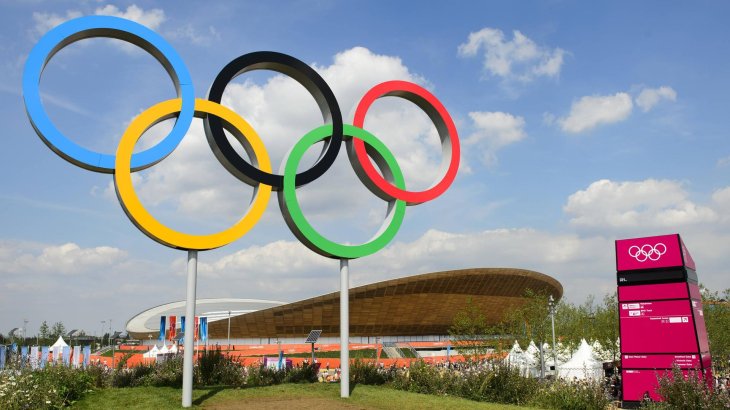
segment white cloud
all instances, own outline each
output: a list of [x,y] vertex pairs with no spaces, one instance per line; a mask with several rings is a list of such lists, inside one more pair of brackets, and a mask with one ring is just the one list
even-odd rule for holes
[[72,242],[61,245],[47,245],[31,244],[5,241],[0,243],[0,272],[11,274],[26,274],[33,273],[56,274],[78,274],[111,267],[127,257],[127,253],[117,248],[104,246],[89,248],[82,248]]
[[179,40],[183,40],[192,44],[202,46],[208,46],[214,43],[215,41],[220,40],[220,34],[213,26],[209,26],[206,31],[201,31],[193,26],[193,25],[189,23],[187,24],[181,25],[175,29],[167,32],[167,37]]
[[676,91],[672,88],[667,86],[662,86],[658,88],[644,88],[635,100],[636,104],[646,113],[662,100],[676,101],[677,95]]
[[570,224],[578,228],[638,231],[650,229],[673,229],[718,221],[718,213],[710,207],[699,205],[689,200],[688,194],[678,181],[648,179],[643,181],[616,182],[608,180],[600,180],[593,183],[585,189],[571,195],[563,209],[565,213],[571,217]]
[[520,141],[526,137],[524,118],[507,113],[501,112],[470,112],[469,116],[472,120],[475,130],[464,142],[465,145],[481,146],[483,161],[488,165],[494,165],[496,160],[496,151],[503,147]]
[[[145,204],[170,206],[200,220],[225,214],[226,220],[220,224],[228,225],[242,216],[252,190],[227,173],[208,148],[200,121],[196,121],[185,139],[168,158],[141,174],[139,181],[134,186]],[[256,130],[266,145],[274,170],[278,171],[286,153],[301,136],[323,122],[314,99],[301,85],[285,76],[275,75],[258,84],[244,75],[242,79],[229,84],[223,97],[223,104],[242,115]],[[440,141],[431,120],[411,102],[389,96],[375,103],[366,117],[365,128],[380,138],[397,157],[410,189],[423,189],[437,179],[441,157]],[[350,122],[355,106],[367,90],[378,83],[389,80],[405,80],[424,84],[424,80],[409,70],[398,57],[375,54],[361,46],[336,54],[332,65],[314,65],[316,69],[328,83],[337,97],[345,122]],[[308,210],[307,216],[320,216],[326,220],[369,212],[356,209],[372,203],[379,210],[383,203],[357,182],[345,153],[341,153],[332,169],[312,185],[300,190],[299,199]],[[302,170],[314,160],[305,156]]]
[[34,31],[36,35],[41,36],[54,27],[66,21],[83,16],[81,12],[76,10],[68,10],[65,15],[61,15],[53,13],[35,12],[32,15],[34,23]]
[[[119,17],[131,20],[146,26],[153,30],[158,28],[166,19],[164,11],[160,9],[155,9],[145,10],[133,4],[128,6],[126,10],[122,10],[113,5],[107,5],[96,8],[92,14],[99,15],[106,15]],[[68,10],[65,14],[34,12],[32,16],[34,23],[34,33],[39,36],[44,34],[49,30],[66,21],[83,16],[85,13],[78,10]]]
[[145,10],[133,4],[129,6],[124,11],[113,5],[107,5],[96,9],[94,14],[99,15],[108,15],[128,19],[144,25],[153,30],[158,28],[166,19],[164,11],[160,9],[155,9]]
[[603,124],[609,124],[619,122],[625,120],[631,114],[633,106],[631,97],[626,93],[620,92],[613,95],[603,96],[586,96],[577,101],[572,104],[570,112],[567,117],[559,118],[557,121],[563,131],[571,133],[581,133],[592,129]]
[[560,73],[564,59],[565,51],[559,48],[552,48],[538,45],[532,40],[517,30],[513,31],[513,38],[509,40],[505,39],[505,35],[501,30],[487,27],[479,31],[470,33],[467,42],[459,45],[458,50],[459,55],[465,57],[474,57],[482,50],[484,54],[484,69],[490,74],[508,80],[515,80],[528,83],[538,77],[557,77]]

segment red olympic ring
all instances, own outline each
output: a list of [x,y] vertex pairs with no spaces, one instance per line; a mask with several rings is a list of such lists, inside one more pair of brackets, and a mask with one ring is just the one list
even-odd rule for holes
[[404,81],[389,81],[377,85],[368,91],[363,97],[356,108],[353,125],[363,129],[365,116],[369,108],[376,99],[387,96],[395,96],[403,98],[415,104],[425,112],[437,128],[442,146],[442,161],[441,168],[443,177],[428,189],[421,191],[410,191],[396,187],[385,179],[373,165],[368,156],[364,142],[356,138],[352,138],[351,149],[358,160],[352,162],[357,173],[363,172],[372,183],[368,187],[375,194],[385,200],[393,200],[397,199],[406,201],[409,206],[429,201],[439,196],[446,191],[453,181],[457,173],[460,161],[460,146],[456,127],[451,117],[439,100],[424,88],[412,83]]

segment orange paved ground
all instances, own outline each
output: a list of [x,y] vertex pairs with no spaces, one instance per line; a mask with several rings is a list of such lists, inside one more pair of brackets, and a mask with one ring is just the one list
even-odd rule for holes
[[[262,363],[262,356],[275,357],[279,355],[279,345],[275,344],[266,345],[234,345],[231,350],[222,352],[243,364],[248,365]],[[127,367],[134,367],[146,362],[153,362],[155,359],[143,359],[142,354],[149,350],[149,346],[129,346],[123,345],[119,348],[127,352],[115,352],[114,359],[114,366],[131,350],[140,351],[127,359]],[[285,354],[306,353],[311,352],[311,344],[282,344],[281,348]],[[388,367],[394,364],[398,367],[407,366],[416,359],[409,358],[397,359],[383,358],[377,361]],[[443,341],[441,342],[415,342],[407,343],[414,347],[425,348],[446,347],[449,342]],[[104,364],[112,368],[112,358],[92,354],[90,358],[91,362]],[[322,358],[318,359],[323,367],[329,364],[330,368],[340,367],[340,358]],[[315,344],[319,351],[339,351],[340,344]],[[378,344],[350,344],[350,350],[371,349],[377,350]],[[446,357],[427,357],[420,360],[430,363],[437,363],[445,361]],[[308,358],[288,358],[295,366],[302,364]],[[451,355],[450,361],[464,361],[463,357],[458,355]],[[208,345],[208,350],[217,347]],[[376,361],[376,359],[363,359],[367,361]],[[202,351],[204,347],[200,346],[198,351]]]

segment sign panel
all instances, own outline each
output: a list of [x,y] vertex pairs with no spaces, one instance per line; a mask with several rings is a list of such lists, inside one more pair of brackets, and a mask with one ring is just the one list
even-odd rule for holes
[[629,369],[670,369],[675,365],[683,369],[699,368],[703,357],[698,354],[625,354],[622,357],[622,366]]
[[678,234],[620,240],[616,240],[617,271],[637,270],[678,267],[684,266],[682,255],[683,251],[680,243]]
[[685,298],[689,297],[686,283],[671,283],[629,286],[623,286],[618,288],[618,298],[620,302],[630,301],[676,299]]
[[669,353],[698,352],[698,348],[690,302],[686,300],[670,300],[670,301],[619,303],[619,320],[622,343],[622,353]]

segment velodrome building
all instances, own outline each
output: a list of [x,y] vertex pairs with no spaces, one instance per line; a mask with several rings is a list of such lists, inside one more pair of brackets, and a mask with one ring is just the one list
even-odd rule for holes
[[[377,337],[385,342],[434,341],[445,339],[456,314],[465,307],[469,299],[482,310],[490,323],[497,323],[506,311],[521,306],[526,302],[525,295],[528,289],[541,293],[551,294],[557,300],[562,296],[563,288],[557,280],[547,275],[529,270],[509,268],[475,268],[430,273],[394,279],[353,288],[349,290],[350,341],[354,343],[373,343]],[[198,299],[196,307],[197,316],[207,316],[210,342],[226,342],[230,333],[230,341],[234,344],[261,344],[281,342],[301,343],[312,329],[322,329],[321,343],[333,343],[339,340],[339,291],[291,303],[276,301],[249,299]],[[126,329],[130,336],[141,341],[156,340],[159,335],[160,316],[185,315],[185,300],[158,306],[141,312],[127,322]]]

